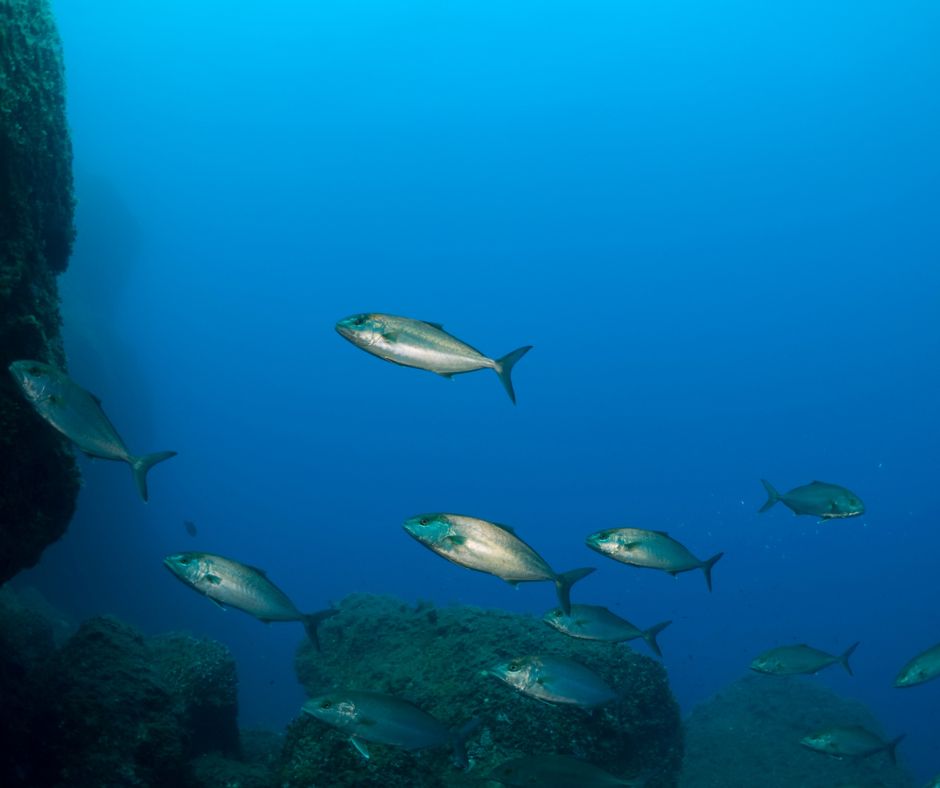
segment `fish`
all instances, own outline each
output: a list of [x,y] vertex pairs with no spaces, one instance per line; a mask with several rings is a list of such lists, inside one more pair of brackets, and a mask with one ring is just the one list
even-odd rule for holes
[[940,676],[940,642],[938,644],[919,654],[909,661],[901,670],[895,680],[894,686],[900,688],[913,686],[927,682]]
[[513,366],[533,347],[529,345],[519,348],[498,359],[492,359],[445,331],[442,324],[379,313],[362,313],[347,317],[337,322],[335,327],[338,333],[357,347],[392,363],[430,371],[447,378],[457,375],[482,369],[491,369],[495,371],[514,405],[516,398],[511,377]]
[[875,734],[861,726],[850,726],[829,728],[806,736],[800,740],[800,744],[812,750],[838,758],[865,758],[882,751],[886,752],[892,763],[896,763],[896,747],[905,737],[904,733],[890,741],[885,741]]
[[543,621],[555,629],[571,637],[582,639],[609,642],[626,642],[641,637],[657,655],[663,657],[655,636],[673,622],[666,620],[643,631],[603,606],[573,604],[569,613],[565,613],[562,609],[556,608],[543,615]]
[[469,516],[452,514],[435,513],[414,516],[405,521],[403,528],[415,539],[429,549],[457,565],[496,576],[513,585],[521,582],[554,581],[560,605],[566,612],[570,611],[570,591],[573,584],[594,571],[593,567],[580,568],[557,574],[541,556],[515,534],[512,528]]
[[588,547],[613,559],[634,566],[662,570],[674,576],[684,572],[699,569],[703,571],[709,592],[712,590],[711,569],[725,555],[722,551],[704,561],[697,558],[685,547],[664,532],[632,528],[615,528],[597,532],[587,538]]
[[184,527],[189,536],[194,537],[197,535],[197,528],[194,522],[188,520],[184,522]]
[[332,608],[309,614],[300,612],[286,594],[270,581],[263,570],[217,555],[201,552],[186,552],[167,556],[163,563],[171,573],[185,584],[206,596],[220,607],[232,607],[243,611],[265,623],[289,621],[298,621],[304,624],[306,633],[316,649],[320,649],[318,627],[321,622],[339,613],[338,609]]
[[604,788],[618,786],[641,786],[643,781],[635,779],[626,779],[618,777],[589,762],[565,755],[553,754],[542,754],[514,758],[503,762],[492,770],[486,779],[496,782],[507,788]]
[[366,760],[371,756],[365,742],[370,742],[396,746],[411,750],[448,746],[452,748],[454,765],[464,769],[468,763],[465,747],[466,740],[480,725],[479,718],[473,718],[460,729],[451,729],[413,703],[395,696],[374,692],[337,690],[308,700],[302,705],[303,712],[348,734],[354,747]]
[[164,451],[138,456],[132,455],[121,437],[102,409],[100,399],[70,379],[65,373],[43,362],[20,359],[9,364],[9,370],[27,401],[42,418],[89,456],[102,459],[127,462],[131,468],[138,492],[143,501],[148,501],[147,473],[155,465],[177,455],[176,451]]
[[549,655],[535,655],[517,658],[488,669],[484,673],[500,679],[520,692],[541,702],[553,705],[568,705],[589,709],[610,703],[617,699],[617,693],[592,671],[575,661],[565,657]]
[[768,499],[758,511],[762,513],[767,511],[780,501],[797,515],[813,515],[823,520],[855,517],[865,513],[865,507],[860,498],[849,490],[841,486],[821,481],[813,481],[809,484],[797,487],[782,495],[766,480],[760,479],[768,495]]
[[838,657],[804,644],[773,648],[756,657],[750,664],[750,669],[762,673],[781,676],[804,674],[814,674],[831,665],[841,664],[849,675],[854,675],[848,660],[860,643],[856,642]]
[[933,779],[929,781],[925,788],[940,788],[940,773],[933,778]]

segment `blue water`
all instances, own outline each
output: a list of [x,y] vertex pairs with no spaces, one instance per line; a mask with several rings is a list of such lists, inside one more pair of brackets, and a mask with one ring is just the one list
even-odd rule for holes
[[[83,461],[85,484],[69,534],[22,577],[75,619],[108,611],[151,633],[181,628],[227,643],[239,661],[241,725],[284,727],[304,700],[291,665],[300,625],[263,625],[236,611],[222,612],[169,576],[160,558],[186,548],[221,553],[262,567],[302,608],[317,609],[356,590],[541,613],[555,602],[550,584],[510,586],[435,558],[400,529],[403,518],[422,511],[459,511],[511,524],[557,568],[599,567],[575,589],[575,600],[605,604],[640,625],[675,620],[660,637],[673,690],[686,711],[744,673],[751,658],[771,646],[803,641],[836,653],[859,639],[854,679],[832,668],[815,679],[871,705],[890,735],[907,732],[901,756],[923,779],[940,769],[940,682],[902,691],[890,685],[903,662],[940,639],[936,514],[940,435],[940,149],[940,8],[936,3],[560,2],[175,2],[156,5],[54,2],[65,49],[78,198],[76,252],[62,284],[71,375],[99,395],[133,451],[179,450],[150,474],[151,503],[141,505],[125,466]],[[492,356],[534,344],[515,370],[516,408],[489,370],[449,380],[380,362],[333,332],[335,319],[366,310],[433,320]],[[588,532],[624,525],[667,530],[703,558],[723,549],[710,595],[699,572],[671,577],[614,563],[583,546]],[[816,478],[847,485],[867,502],[865,517],[823,525],[779,507],[761,516],[763,476],[783,490]]]

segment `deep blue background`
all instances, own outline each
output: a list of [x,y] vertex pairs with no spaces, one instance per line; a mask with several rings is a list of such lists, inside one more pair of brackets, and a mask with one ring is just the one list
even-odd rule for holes
[[[940,640],[937,521],[940,267],[940,6],[932,2],[655,3],[463,2],[177,2],[158,5],[54,2],[64,42],[79,199],[77,251],[63,285],[71,374],[96,393],[134,451],[177,449],[180,456],[151,472],[151,504],[139,503],[127,468],[87,462],[80,509],[66,537],[23,577],[75,618],[109,611],[151,632],[182,628],[228,643],[239,661],[242,724],[283,727],[303,701],[291,666],[300,626],[264,626],[237,612],[222,613],[171,578],[159,561],[168,552],[202,548],[264,567],[301,607],[315,609],[356,590],[541,613],[555,602],[548,584],[511,587],[437,559],[400,530],[405,516],[428,510],[457,511],[511,524],[559,570],[592,564],[600,570],[576,588],[576,600],[607,604],[640,625],[676,620],[660,638],[674,691],[686,710],[743,673],[752,656],[774,645],[805,641],[836,653],[858,639],[854,680],[833,668],[816,679],[872,705],[889,734],[908,733],[901,755],[924,777],[940,768],[940,682],[900,692],[890,682],[908,657]],[[493,356],[534,343],[515,373],[516,409],[487,370],[449,381],[371,359],[333,333],[334,320],[358,311],[385,311],[435,321]],[[673,578],[612,563],[582,546],[586,533],[620,524],[668,530],[703,558],[724,549],[710,595],[699,572]],[[818,478],[848,485],[869,505],[865,518],[822,525],[779,508],[759,517],[762,475],[784,489]]]

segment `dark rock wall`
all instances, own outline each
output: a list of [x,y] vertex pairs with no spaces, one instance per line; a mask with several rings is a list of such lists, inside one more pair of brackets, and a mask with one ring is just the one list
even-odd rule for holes
[[6,370],[11,361],[30,357],[64,367],[56,276],[66,269],[75,233],[73,224],[72,151],[66,122],[61,45],[47,0],[0,0],[0,583],[37,562],[43,549],[63,534],[72,515],[79,487],[78,472],[71,449],[22,402]]

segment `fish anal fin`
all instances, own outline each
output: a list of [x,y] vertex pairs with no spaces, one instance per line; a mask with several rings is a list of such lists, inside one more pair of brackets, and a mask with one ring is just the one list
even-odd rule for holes
[[228,610],[227,609],[224,605],[217,600],[211,597],[208,597],[218,608],[224,611]]
[[354,736],[350,737],[350,742],[363,758],[368,759],[371,757],[365,742]]

